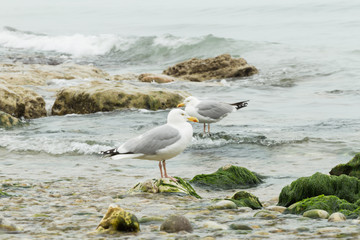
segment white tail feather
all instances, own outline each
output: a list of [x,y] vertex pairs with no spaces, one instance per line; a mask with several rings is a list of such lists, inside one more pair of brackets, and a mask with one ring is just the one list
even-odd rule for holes
[[124,159],[128,159],[140,157],[144,155],[145,154],[118,154],[111,157],[111,159],[115,160]]

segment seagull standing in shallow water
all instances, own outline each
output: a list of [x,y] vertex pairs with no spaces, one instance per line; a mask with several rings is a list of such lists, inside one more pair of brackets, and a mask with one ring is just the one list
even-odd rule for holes
[[247,106],[249,100],[230,104],[221,102],[209,100],[205,100],[201,101],[195,97],[191,96],[185,99],[183,103],[179,103],[177,107],[181,107],[185,106],[185,111],[190,115],[196,117],[199,121],[199,123],[204,123],[204,135],[206,132],[206,122],[208,125],[208,132],[210,135],[210,123],[218,122],[225,117],[230,113]]
[[167,175],[166,165],[165,161],[176,156],[182,152],[192,140],[193,132],[192,126],[186,121],[198,122],[198,119],[194,117],[190,117],[186,112],[180,109],[174,109],[169,112],[166,124],[156,127],[138,136],[130,139],[120,146],[120,147],[101,152],[100,153],[113,159],[142,159],[159,161],[159,166],[161,177],[169,178],[175,181],[178,181],[174,178]]

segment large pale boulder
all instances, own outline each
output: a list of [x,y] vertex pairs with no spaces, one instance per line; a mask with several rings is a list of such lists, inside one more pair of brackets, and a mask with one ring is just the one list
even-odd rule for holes
[[162,73],[170,76],[177,77],[187,80],[194,81],[202,81],[214,79],[235,78],[250,76],[254,74],[258,73],[258,71],[255,67],[248,64],[245,59],[241,58],[233,58],[228,54],[224,54],[214,58],[202,59],[195,58],[182,62],[170,67],[162,72]]
[[9,84],[7,84],[2,81],[0,84],[0,110],[1,110],[13,116],[18,118],[22,117],[30,119],[42,117],[47,115],[45,107],[45,102],[43,98],[38,94],[31,90],[23,87]]
[[88,84],[84,84],[77,86],[66,88],[58,92],[55,102],[52,108],[52,115],[79,114],[84,114],[93,113],[101,111],[103,112],[112,111],[118,109],[127,109],[132,108],[156,110],[176,107],[184,98],[187,94],[180,91],[176,91],[145,87],[139,87],[125,83],[114,82],[108,83],[95,81]]
[[92,78],[94,79],[99,78],[103,79],[109,77],[109,74],[96,67],[88,65],[81,65],[70,63],[66,63],[54,66],[55,65],[29,64],[25,64],[17,63],[15,64],[0,64],[0,81],[1,79],[10,84],[17,85],[45,85],[47,80],[54,79],[71,79],[80,78],[78,79]]

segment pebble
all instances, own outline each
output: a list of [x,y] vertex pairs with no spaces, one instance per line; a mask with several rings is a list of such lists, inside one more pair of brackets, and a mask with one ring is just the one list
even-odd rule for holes
[[267,207],[264,209],[277,212],[282,213],[288,208],[281,206],[270,206],[268,207]]
[[311,209],[313,210],[309,210],[303,213],[303,217],[313,218],[317,218],[326,219],[329,217],[329,213],[326,211],[318,209]]

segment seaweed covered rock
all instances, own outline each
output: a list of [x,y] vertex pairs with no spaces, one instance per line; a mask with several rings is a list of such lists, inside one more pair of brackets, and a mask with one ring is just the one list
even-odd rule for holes
[[343,174],[355,177],[360,178],[360,153],[359,153],[355,155],[354,158],[347,163],[345,164],[340,164],[334,167],[330,172],[331,175],[341,176],[339,175]]
[[179,215],[172,215],[164,221],[160,227],[160,230],[163,231],[170,233],[173,233],[181,231],[192,232],[194,231],[190,222],[186,217]]
[[145,87],[138,87],[130,84],[120,83],[107,83],[95,81],[89,84],[84,84],[63,89],[58,93],[54,104],[52,108],[52,115],[79,114],[84,114],[93,113],[101,111],[103,112],[112,111],[118,109],[127,109],[131,108],[155,110],[171,108],[176,107],[178,103],[180,103],[186,95],[184,92]]
[[112,234],[120,232],[136,232],[140,231],[140,226],[138,220],[136,216],[132,214],[127,212],[123,209],[116,205],[110,205],[106,213],[100,223],[96,229],[97,232],[102,233]]
[[209,174],[205,174],[197,175],[189,182],[202,186],[209,187],[217,189],[229,189],[242,188],[246,188],[258,185],[258,184],[262,183],[262,180],[252,172],[245,168],[231,165],[227,165],[218,169],[215,173]]
[[32,90],[24,88],[20,86],[13,85],[7,84],[0,84],[0,109],[5,112],[17,118],[23,117],[29,119],[37,118],[46,116],[47,114],[45,107],[45,102],[43,98]]
[[332,195],[328,196],[321,195],[316,197],[308,198],[293,204],[286,209],[284,213],[298,214],[302,214],[307,211],[315,209],[320,209],[325,211],[331,214],[337,212],[341,212],[348,216],[357,215],[360,209],[357,204],[350,203],[345,200]]
[[240,191],[236,193],[229,199],[226,199],[233,202],[239,207],[249,207],[253,209],[260,209],[263,207],[261,203],[258,198],[254,195],[245,191]]
[[188,195],[193,196],[197,198],[201,198],[196,192],[190,184],[181,178],[179,177],[174,177],[179,181],[175,182],[173,181],[168,178],[165,178],[148,180],[142,183],[139,183],[132,188],[127,192],[131,193],[141,192],[156,193],[174,193],[180,195]]
[[11,115],[4,112],[0,111],[0,127],[8,128],[11,127],[22,124],[21,123],[21,121],[17,118],[11,116]]
[[298,202],[304,199],[321,195],[334,195],[342,199],[344,199],[352,203],[356,202],[360,197],[360,180],[354,177],[350,177],[346,175],[336,176],[331,176],[323,174],[318,172],[313,175],[309,177],[303,177],[298,179],[294,181],[289,185],[285,186],[282,190],[279,196],[279,200],[278,205],[287,207],[294,203]]
[[224,54],[214,58],[202,59],[195,58],[182,62],[170,67],[162,72],[164,74],[169,75],[175,77],[179,77],[183,79],[197,82],[202,81],[214,79],[235,78],[250,76],[254,74],[258,73],[258,71],[255,67],[248,64],[245,59],[241,58],[233,58],[228,54]]

